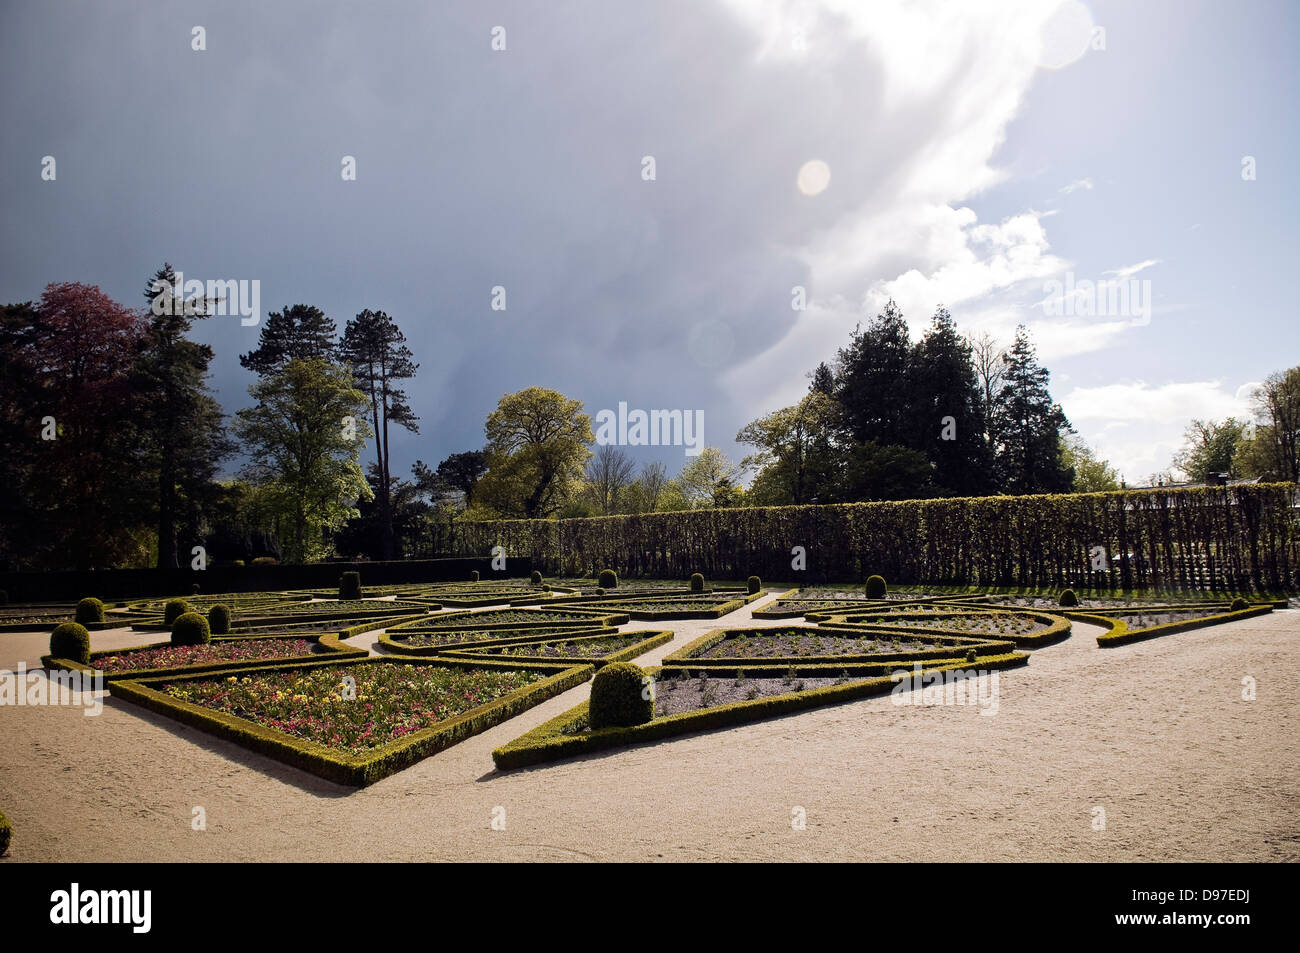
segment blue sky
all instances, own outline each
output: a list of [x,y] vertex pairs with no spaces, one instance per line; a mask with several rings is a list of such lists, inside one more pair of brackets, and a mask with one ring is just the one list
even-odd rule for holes
[[[1167,465],[1189,418],[1244,414],[1250,384],[1299,361],[1289,284],[1296,249],[1297,7],[1284,3],[1018,3],[766,2],[407,4],[60,2],[6,4],[0,18],[0,90],[6,133],[0,145],[0,297],[33,300],[48,281],[86,281],[135,306],[147,277],[166,258],[191,277],[259,279],[263,311],[309,301],[342,322],[363,308],[386,309],[404,328],[423,370],[410,389],[423,432],[394,438],[397,468],[481,445],[483,420],[501,394],[537,384],[602,407],[703,409],[706,441],[741,456],[731,438],[744,423],[799,397],[808,371],[893,295],[918,331],[942,302],[964,330],[1008,340],[1017,322],[1031,326],[1058,397],[1082,436],[1136,481]],[[1049,316],[1050,281],[1150,281],[1150,314]],[[236,357],[256,345],[256,330],[223,316],[202,323],[196,336],[217,348],[213,381],[228,412],[244,405],[250,377]],[[684,463],[681,449],[633,448],[637,459]],[[830,178],[798,187],[800,169],[815,160]],[[792,286],[807,287],[810,307],[791,310]],[[341,179],[342,156],[357,157],[357,181]],[[40,179],[43,156],[57,158],[57,180]],[[495,285],[507,290],[506,311],[489,308]],[[492,50],[492,27],[505,26],[506,50]],[[193,26],[205,27],[206,50],[191,49]],[[1255,157],[1256,179],[1242,180],[1242,157]],[[655,180],[642,178],[644,155],[655,157]]]

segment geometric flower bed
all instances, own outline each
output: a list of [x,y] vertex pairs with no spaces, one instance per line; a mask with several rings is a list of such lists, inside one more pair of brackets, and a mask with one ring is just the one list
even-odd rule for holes
[[523,629],[544,626],[567,625],[576,627],[593,626],[617,626],[631,621],[626,613],[606,613],[598,609],[589,612],[574,607],[562,610],[542,609],[512,609],[492,609],[479,612],[455,612],[436,615],[394,627],[397,632],[426,631],[472,628],[477,629]]
[[569,664],[592,664],[598,668],[611,662],[630,660],[673,639],[672,631],[636,631],[622,634],[613,633],[524,641],[492,646],[475,646],[447,649],[444,653],[447,657],[508,659],[520,661],[534,658]]
[[110,693],[332,781],[352,785],[367,785],[484,730],[588,679],[593,667],[485,660],[365,658],[217,672],[179,677],[154,677],[110,683]]
[[1012,651],[1015,645],[1010,640],[952,635],[919,634],[892,630],[869,631],[855,627],[793,626],[767,628],[720,629],[709,632],[666,657],[663,664],[670,667],[705,668],[784,668],[795,666],[804,671],[825,671],[828,666],[838,671],[846,663],[861,663],[891,670],[901,661],[946,659],[963,660],[972,650],[978,655],[999,655]]
[[[782,671],[767,667],[743,668],[737,671],[663,666],[645,670],[654,679],[655,716],[648,722],[628,727],[610,727],[592,730],[589,725],[589,703],[583,703],[493,751],[494,764],[502,770],[538,764],[615,747],[658,740],[682,734],[726,727],[794,712],[893,692],[899,683],[896,677],[851,662],[835,674],[825,667]],[[954,673],[955,677],[1025,665],[1029,657],[1022,652],[980,657],[977,663],[947,659],[915,663],[928,673]]]
[[463,648],[481,649],[485,647],[511,645],[545,640],[556,641],[571,638],[618,634],[616,627],[594,624],[581,626],[567,625],[543,626],[533,628],[443,629],[405,630],[398,628],[388,630],[380,636],[380,646],[391,652],[406,655],[432,656],[442,654],[450,649]]
[[1227,606],[1188,608],[1157,606],[1132,607],[1121,610],[1092,610],[1085,612],[1074,610],[1058,610],[1072,619],[1106,626],[1108,631],[1096,637],[1099,647],[1108,648],[1270,613],[1273,607],[1270,603],[1236,610]]
[[891,611],[896,608],[926,606],[945,603],[954,598],[950,596],[936,596],[898,590],[890,591],[883,599],[868,599],[861,590],[838,589],[831,587],[805,587],[785,593],[771,604],[754,612],[754,618],[772,619],[791,618],[814,612],[820,613],[843,612],[869,609],[881,611]]
[[927,635],[946,634],[997,638],[1011,641],[1019,647],[1041,647],[1067,638],[1071,630],[1071,623],[1063,616],[1037,612],[975,609],[939,610],[932,606],[880,614],[874,611],[845,614],[809,613],[807,619],[833,626],[846,626],[870,632],[902,631]]
[[575,600],[560,599],[556,605],[580,607],[585,610],[603,610],[625,612],[633,619],[644,620],[667,620],[676,619],[719,618],[768,594],[764,591],[751,594],[676,595],[666,596],[635,596],[630,594],[618,597]]
[[343,644],[336,633],[329,632],[312,635],[246,638],[238,637],[213,637],[210,643],[190,646],[152,645],[92,652],[88,666],[72,660],[43,656],[42,660],[47,668],[86,673],[103,672],[106,682],[129,679],[258,667],[276,663],[319,660],[324,656],[338,658],[365,657],[369,651]]

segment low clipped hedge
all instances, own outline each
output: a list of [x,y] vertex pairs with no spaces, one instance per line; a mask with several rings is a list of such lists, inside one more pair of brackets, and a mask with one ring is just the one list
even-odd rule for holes
[[105,610],[104,603],[96,598],[88,597],[80,600],[76,607],[74,619],[77,623],[84,625],[101,623],[105,622]]
[[[959,608],[949,611],[937,611],[928,617],[939,620],[938,624],[928,626],[921,624],[902,626],[890,626],[872,625],[866,618],[874,618],[878,613],[864,612],[842,613],[808,613],[805,618],[831,627],[848,628],[873,634],[892,633],[923,636],[944,635],[963,635],[963,633],[943,628],[940,620],[964,614]],[[1053,644],[1068,638],[1071,632],[1071,624],[1065,613],[1056,614],[1020,609],[1015,610],[981,609],[970,607],[971,612],[1005,612],[1034,617],[1039,621],[1047,624],[1047,628],[1037,632],[1025,634],[1009,633],[988,633],[988,638],[1009,641],[1022,648],[1035,648]],[[921,623],[927,615],[907,616]]]
[[[585,702],[493,751],[492,756],[497,769],[506,770],[534,765],[606,749],[662,739],[688,733],[717,729],[838,703],[890,694],[898,682],[891,676],[880,676],[861,681],[727,704],[654,719],[647,723],[628,727],[612,727],[572,734],[564,732],[589,719],[589,703]],[[985,670],[1001,670],[1028,664],[1029,657],[1021,652],[977,659],[978,663]],[[961,669],[969,665],[965,661],[925,667],[922,671],[931,672]],[[650,669],[648,673],[656,677],[665,669]]]
[[661,621],[699,619],[715,619],[737,610],[767,594],[761,591],[735,599],[704,604],[698,608],[667,610],[661,611],[649,608],[636,608],[636,606],[652,605],[657,602],[670,603],[679,599],[683,596],[655,596],[642,598],[630,594],[624,598],[596,600],[590,599],[581,600],[564,598],[557,601],[553,607],[558,610],[571,606],[576,607],[590,606],[590,611],[613,610],[625,612],[630,619],[646,621]]
[[1190,631],[1227,622],[1245,619],[1267,614],[1272,611],[1272,605],[1261,605],[1242,610],[1228,611],[1217,614],[1176,621],[1138,629],[1130,629],[1125,621],[1109,617],[1094,611],[1065,613],[1072,619],[1108,627],[1107,631],[1096,637],[1099,648],[1112,648],[1182,632]]
[[[594,673],[592,666],[557,666],[539,662],[526,664],[441,658],[412,660],[365,658],[308,663],[301,667],[320,665],[427,664],[431,661],[446,667],[518,669],[554,673],[503,697],[362,754],[345,753],[283,733],[248,720],[164,695],[157,686],[175,677],[115,681],[109,684],[111,694],[312,774],[343,785],[366,786],[521,713],[550,698],[586,681]],[[184,678],[214,678],[226,674],[221,670]],[[263,669],[284,670],[286,666],[262,666]],[[230,674],[248,674],[246,670],[233,670]]]
[[88,630],[81,624],[74,622],[62,624],[55,628],[50,637],[50,654],[82,664],[88,663],[90,656],[90,640]]

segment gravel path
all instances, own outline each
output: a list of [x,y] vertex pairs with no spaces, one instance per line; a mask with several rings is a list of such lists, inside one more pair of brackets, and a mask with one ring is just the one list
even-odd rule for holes
[[[983,717],[975,706],[896,706],[883,697],[501,775],[493,770],[490,750],[585,698],[583,686],[361,791],[338,786],[111,698],[100,717],[85,718],[80,708],[0,707],[0,804],[16,829],[8,863],[20,861],[359,860],[1300,860],[1300,712],[1293,694],[1300,667],[1300,611],[1287,611],[1114,649],[1097,649],[1094,628],[1076,623],[1071,640],[1034,652],[1029,668],[1001,673],[998,714]],[[622,631],[673,628],[677,638],[637,660],[649,665],[704,632],[726,625],[789,625],[791,620],[750,621],[763,600],[720,620],[630,624]],[[47,635],[0,634],[0,670],[39,664]],[[162,640],[152,634],[112,630],[92,634],[93,649],[118,648]],[[1258,679],[1258,699],[1242,701],[1242,677]],[[190,829],[195,806],[206,812],[207,831]],[[505,830],[491,829],[496,808],[504,809]],[[806,829],[794,829],[796,808],[806,813]],[[373,632],[348,641],[373,647]],[[1094,829],[1097,808],[1105,811],[1105,829]]]

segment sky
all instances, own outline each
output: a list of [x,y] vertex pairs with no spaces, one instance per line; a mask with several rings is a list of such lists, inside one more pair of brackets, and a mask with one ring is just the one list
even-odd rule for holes
[[[1134,484],[1167,467],[1190,419],[1248,415],[1250,388],[1270,373],[1300,363],[1300,335],[1290,292],[1300,218],[1296,187],[1299,6],[1283,2],[800,0],[367,3],[16,0],[0,7],[0,211],[0,299],[36,300],[47,282],[84,281],[133,306],[164,259],[193,279],[258,281],[261,312],[310,302],[342,324],[364,308],[388,311],[404,330],[421,370],[408,387],[421,432],[392,435],[395,471],[483,445],[483,421],[503,394],[537,384],[581,400],[589,413],[618,408],[702,411],[705,441],[741,458],[734,436],[745,423],[801,397],[810,372],[893,297],[917,334],[942,303],[965,333],[1009,342],[1018,323],[1029,327],[1058,399],[1081,437]],[[227,314],[200,321],[193,336],[215,347],[212,384],[228,413],[246,405],[251,376],[237,358],[256,346],[258,328]],[[630,447],[636,461],[663,460],[673,472],[690,459],[683,447]]]

